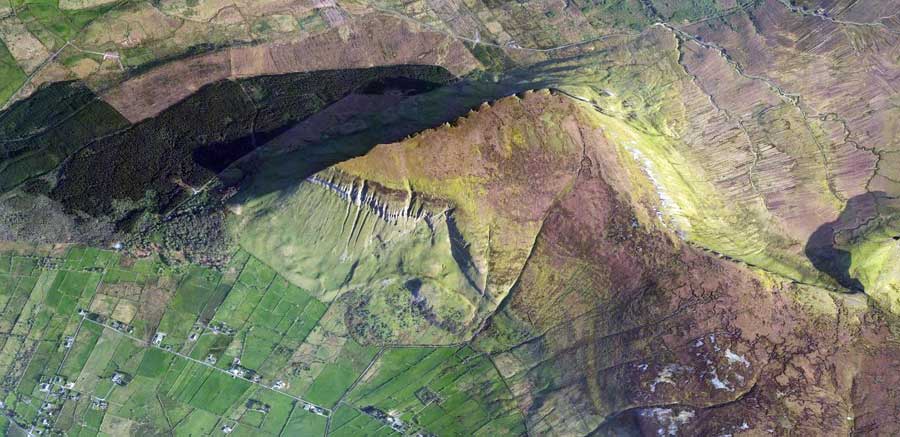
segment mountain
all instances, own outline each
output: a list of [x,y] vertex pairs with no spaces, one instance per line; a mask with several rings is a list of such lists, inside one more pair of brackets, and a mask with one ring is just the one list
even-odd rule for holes
[[136,2],[0,1],[0,69],[0,95],[9,100],[0,116],[0,366],[3,370],[0,429],[6,434],[165,435],[891,435],[899,433],[900,384],[900,112],[900,3],[879,1],[434,1],[414,3],[208,0]]

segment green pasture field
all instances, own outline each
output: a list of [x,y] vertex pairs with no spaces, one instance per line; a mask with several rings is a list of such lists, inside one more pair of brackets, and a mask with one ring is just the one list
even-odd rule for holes
[[[234,435],[314,435],[324,433],[329,405],[322,416],[304,409],[304,403],[291,394],[270,388],[275,380],[290,380],[292,352],[302,347],[329,307],[277,275],[269,267],[240,251],[221,272],[197,266],[169,266],[155,258],[132,260],[115,252],[75,246],[53,254],[0,252],[0,330],[22,334],[1,343],[0,366],[7,377],[3,383],[7,413],[11,421],[21,427],[47,418],[51,428],[73,435],[136,432],[138,428],[173,435],[217,434],[226,424],[234,429]],[[342,338],[343,345],[336,356],[329,358],[325,370],[303,385],[309,393],[335,402],[368,364],[375,352]],[[259,372],[262,379],[257,382],[228,374],[232,358],[240,358],[243,370]],[[227,321],[239,327],[236,335],[215,334],[207,323]],[[130,324],[115,319],[116,309],[126,301],[136,309]],[[143,335],[135,327],[152,325],[142,318],[149,314],[159,314],[158,329]],[[168,328],[166,339],[157,346],[145,340]],[[209,353],[223,357],[215,366],[204,361]],[[249,400],[266,406],[266,411],[249,408]],[[326,334],[325,343],[333,343],[332,333]],[[114,375],[125,375],[125,380],[114,382]],[[193,332],[199,335],[194,342],[188,338]],[[45,403],[55,415],[48,417]]]
[[[525,432],[520,414],[514,402],[509,399],[509,392],[489,360],[469,347],[446,348],[398,348],[387,350],[376,362],[374,375],[369,375],[347,396],[347,403],[359,408],[374,407],[382,411],[392,411],[406,423],[428,430],[439,431],[454,435],[470,435],[477,432],[487,435],[517,435]],[[423,396],[424,391],[432,396]]]
[[[391,412],[408,424],[407,431],[494,435],[524,433],[522,419],[491,361],[469,347],[386,347],[360,344],[346,333],[343,304],[326,304],[245,252],[238,251],[227,266],[219,271],[192,265],[171,266],[156,258],[134,260],[116,252],[76,246],[52,252],[0,252],[0,331],[14,333],[0,347],[0,368],[6,377],[1,384],[8,420],[20,427],[48,419],[46,427],[75,436],[147,432],[170,435],[217,435],[225,425],[233,429],[232,435],[323,435],[331,417],[331,435],[389,435],[397,433],[380,420],[361,411],[368,406]],[[122,305],[133,307],[133,319],[126,323],[113,317]],[[166,332],[166,338],[156,346],[150,340],[155,332]],[[434,394],[436,400],[422,403],[422,388]],[[307,402],[322,408],[321,415],[304,408]],[[240,378],[230,374],[239,368]]]
[[3,42],[0,40],[0,102],[5,103],[16,92],[26,79],[26,75],[18,65]]

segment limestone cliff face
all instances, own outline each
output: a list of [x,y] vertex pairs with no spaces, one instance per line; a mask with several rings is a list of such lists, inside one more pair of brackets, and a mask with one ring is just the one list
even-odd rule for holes
[[[378,146],[365,156],[342,163],[309,177],[291,192],[257,198],[236,207],[233,229],[244,247],[271,264],[292,281],[328,300],[344,296],[369,296],[386,287],[400,293],[406,283],[413,298],[400,306],[415,306],[412,318],[425,321],[442,333],[408,332],[397,319],[389,324],[385,339],[407,343],[444,343],[470,339],[509,292],[529,255],[547,210],[563,192],[570,189],[581,165],[584,146],[581,126],[588,122],[571,99],[544,92],[505,99],[444,127],[425,131],[406,141]],[[393,320],[395,315],[387,301],[366,310]]]

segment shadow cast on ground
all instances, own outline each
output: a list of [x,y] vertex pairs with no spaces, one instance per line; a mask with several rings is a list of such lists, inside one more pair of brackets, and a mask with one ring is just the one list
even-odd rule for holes
[[843,231],[852,231],[878,215],[878,207],[879,199],[886,197],[886,192],[868,192],[863,194],[855,196],[849,200],[839,216],[833,221],[822,224],[816,231],[812,233],[805,246],[804,252],[815,268],[829,276],[844,288],[858,292],[864,292],[864,285],[856,278],[851,276],[850,269],[852,262],[852,253],[837,247],[836,236]]

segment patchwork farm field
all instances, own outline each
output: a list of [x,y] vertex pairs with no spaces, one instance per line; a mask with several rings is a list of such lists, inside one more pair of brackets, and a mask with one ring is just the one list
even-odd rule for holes
[[177,435],[353,435],[430,434],[432,429],[453,435],[521,432],[523,424],[509,393],[490,361],[466,346],[440,348],[361,345],[350,337],[344,323],[344,310],[338,301],[327,305],[286,280],[245,252],[234,253],[231,263],[220,271],[191,265],[174,268],[155,258],[132,260],[112,251],[73,246],[38,249],[6,246],[0,254],[0,365],[6,377],[2,382],[2,433],[60,431],[72,435],[172,434]]

